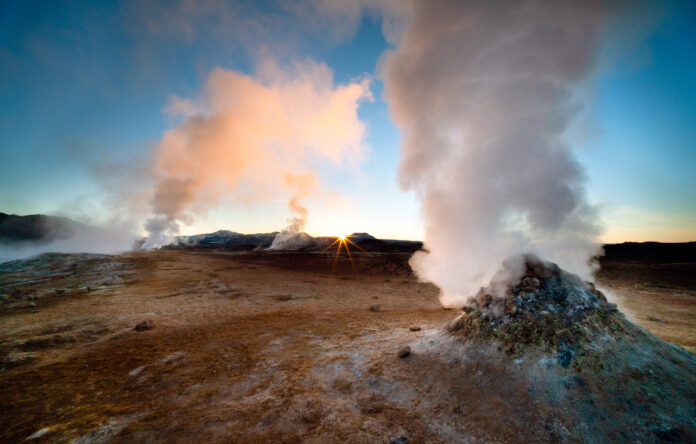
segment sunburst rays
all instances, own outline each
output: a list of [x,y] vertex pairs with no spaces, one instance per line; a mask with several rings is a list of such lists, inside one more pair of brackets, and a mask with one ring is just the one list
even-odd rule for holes
[[323,250],[322,253],[326,252],[336,245],[337,245],[336,253],[333,260],[331,272],[333,274],[335,273],[339,256],[343,247],[350,261],[352,269],[355,273],[356,270],[354,261],[350,251],[349,245],[351,245],[360,251],[365,252],[366,251],[349,239],[351,237],[348,235],[343,235],[341,236],[337,236],[336,240]]

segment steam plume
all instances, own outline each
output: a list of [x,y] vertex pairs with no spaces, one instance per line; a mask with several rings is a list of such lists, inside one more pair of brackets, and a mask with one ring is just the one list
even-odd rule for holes
[[410,262],[419,277],[440,286],[442,304],[451,305],[462,303],[492,278],[504,259],[524,252],[535,253],[587,278],[591,271],[587,260],[597,251],[599,230],[595,214],[584,195],[582,170],[563,136],[581,107],[573,94],[573,87],[590,72],[598,49],[598,37],[606,13],[598,2],[491,1],[425,0],[413,2],[412,17],[383,61],[383,74],[391,116],[403,134],[399,178],[403,189],[414,190],[420,201],[424,223],[425,252],[417,253]]
[[[308,61],[284,71],[271,59],[261,61],[256,77],[220,68],[212,70],[201,98],[195,100],[174,98],[167,110],[184,118],[179,125],[165,133],[157,148],[154,164],[154,175],[157,182],[152,203],[152,217],[147,221],[146,228],[150,235],[145,247],[154,247],[167,242],[179,229],[181,223],[190,224],[196,215],[203,213],[223,199],[239,202],[252,202],[279,194],[295,195],[293,211],[301,208],[299,200],[317,188],[314,170],[318,162],[339,165],[348,162],[357,163],[364,154],[363,138],[364,126],[357,116],[358,101],[370,98],[369,79],[363,79],[334,87],[332,73],[326,65]],[[306,211],[299,214],[298,223],[290,228],[301,230],[306,219]]]
[[295,194],[288,204],[290,211],[296,215],[288,220],[289,225],[275,237],[269,249],[297,249],[302,247],[312,240],[310,236],[303,232],[307,222],[308,214],[307,208],[302,205],[300,200],[308,195],[317,185],[316,175],[312,174],[307,174],[303,175],[286,175],[285,179],[287,184],[296,188]]

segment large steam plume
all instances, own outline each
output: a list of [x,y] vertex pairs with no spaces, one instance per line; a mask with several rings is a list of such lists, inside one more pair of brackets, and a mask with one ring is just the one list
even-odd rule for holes
[[605,13],[598,1],[552,2],[531,0],[497,1],[423,0],[413,2],[412,16],[390,52],[383,58],[383,74],[391,116],[402,133],[399,179],[403,188],[414,190],[421,202],[426,252],[417,253],[410,262],[420,278],[439,285],[443,305],[461,304],[491,279],[504,260],[519,253],[531,252],[589,278],[588,259],[597,251],[599,230],[593,210],[584,197],[583,173],[563,135],[580,109],[572,88],[590,72],[597,54],[599,34]]
[[[326,65],[308,61],[283,70],[271,60],[263,60],[255,77],[219,68],[210,73],[203,95],[197,100],[174,99],[167,110],[184,117],[181,123],[164,134],[155,154],[154,171],[157,183],[152,203],[153,215],[145,225],[150,235],[145,247],[153,247],[168,242],[171,236],[177,233],[181,223],[190,224],[195,216],[226,199],[238,202],[248,202],[280,195],[288,196],[295,212],[302,207],[299,201],[318,187],[314,170],[318,162],[340,165],[346,162],[356,163],[364,154],[363,136],[364,126],[357,116],[358,101],[370,98],[369,79],[361,79],[345,85],[334,86],[332,73]],[[299,222],[290,228],[300,231],[307,216],[300,211]]]

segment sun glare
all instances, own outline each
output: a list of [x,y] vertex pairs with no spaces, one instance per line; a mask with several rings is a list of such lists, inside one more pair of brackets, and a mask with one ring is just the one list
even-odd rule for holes
[[336,253],[334,257],[332,268],[332,275],[336,270],[337,262],[343,248],[345,252],[349,259],[354,272],[355,272],[355,267],[352,255],[351,254],[349,245],[351,245],[358,250],[365,252],[362,248],[350,240],[350,235],[337,235],[335,241],[325,248],[321,253],[324,253],[336,246]]

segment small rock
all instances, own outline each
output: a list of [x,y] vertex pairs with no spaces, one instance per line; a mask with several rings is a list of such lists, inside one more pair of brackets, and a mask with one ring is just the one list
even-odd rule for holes
[[405,346],[399,350],[397,355],[398,355],[399,358],[404,358],[410,355],[411,354],[411,350],[410,346]]
[[132,370],[127,374],[130,376],[135,376],[142,372],[146,367],[147,366],[141,366]]
[[371,305],[369,308],[370,311],[375,312],[379,312],[380,310],[380,305],[378,304],[374,304],[376,305]]
[[403,436],[398,436],[400,437],[396,437],[390,438],[389,443],[390,444],[406,444],[408,443],[408,439],[407,438]]
[[414,332],[422,330],[421,329],[421,327],[417,326],[413,326],[409,328],[409,330]]
[[20,345],[22,349],[27,350],[34,350],[51,348],[54,344],[53,338],[43,337],[34,337],[36,338],[31,338],[24,341]]
[[572,361],[574,356],[574,353],[572,349],[563,347],[564,348],[559,349],[557,355],[557,362],[564,368],[568,368]]
[[466,326],[470,316],[466,313],[462,313],[462,314],[449,324],[448,329],[450,331],[456,331],[460,330]]
[[54,344],[60,345],[61,344],[70,343],[75,342],[75,338],[71,335],[67,335],[55,334],[52,339]]
[[373,296],[373,299],[378,299],[378,296]]
[[476,298],[476,302],[481,306],[484,307],[490,304],[492,300],[492,296],[484,291],[482,291],[483,289],[477,294]]
[[155,327],[154,326],[154,322],[150,319],[146,319],[137,324],[134,328],[135,331],[141,331],[150,330]]
[[515,300],[511,298],[509,298],[505,300],[504,308],[507,313],[511,315],[515,314],[517,310],[517,305]]
[[540,286],[540,283],[538,279],[534,277],[525,277],[522,281],[522,285],[521,287],[522,291],[527,292],[532,292]]
[[17,352],[15,353],[11,353],[4,357],[0,362],[0,366],[8,368],[16,367],[22,365],[30,363],[38,359],[38,355],[36,353],[28,352]]
[[25,439],[27,440],[31,440],[36,439],[42,436],[51,430],[50,429],[48,426],[37,431]]
[[126,334],[125,332],[121,332],[113,335],[110,339],[113,340],[118,340],[123,338],[127,335]]
[[653,429],[654,434],[661,440],[669,442],[682,442],[683,438],[683,433],[681,429],[677,427],[670,428],[663,425],[657,427]]

